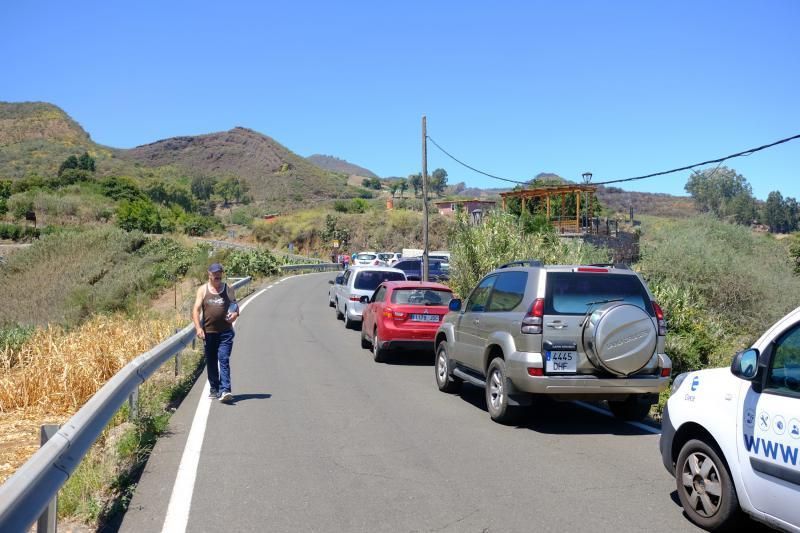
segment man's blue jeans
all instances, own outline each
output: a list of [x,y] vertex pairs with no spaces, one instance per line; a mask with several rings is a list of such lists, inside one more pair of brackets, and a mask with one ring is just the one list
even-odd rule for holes
[[235,334],[233,328],[227,331],[219,333],[206,333],[205,338],[205,347],[204,351],[207,369],[208,379],[211,392],[215,392],[222,393],[231,391],[230,368],[230,358]]

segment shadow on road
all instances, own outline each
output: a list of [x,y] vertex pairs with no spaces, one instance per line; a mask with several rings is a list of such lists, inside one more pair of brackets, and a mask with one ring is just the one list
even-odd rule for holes
[[271,398],[272,394],[254,393],[248,394],[235,394],[230,404],[236,404],[242,401],[257,399],[267,399]]
[[[547,398],[537,398],[531,406],[519,408],[519,414],[515,427],[547,434],[571,435],[584,434],[643,435],[653,435],[650,432],[620,420],[589,410],[574,403],[557,401]],[[465,401],[486,412],[488,418],[484,389],[464,382],[459,396]]]
[[432,367],[434,363],[434,354],[430,351],[402,351],[398,350],[397,352],[389,352],[389,353],[386,363],[391,365],[404,366],[427,366]]

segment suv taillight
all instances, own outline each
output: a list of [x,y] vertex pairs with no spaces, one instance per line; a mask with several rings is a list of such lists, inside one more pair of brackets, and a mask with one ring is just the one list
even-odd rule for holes
[[655,301],[651,301],[656,315],[658,327],[658,336],[665,336],[667,331],[667,327],[666,322],[663,311]]
[[542,334],[542,328],[544,309],[544,299],[540,298],[534,301],[526,315],[522,321],[521,332],[527,334]]

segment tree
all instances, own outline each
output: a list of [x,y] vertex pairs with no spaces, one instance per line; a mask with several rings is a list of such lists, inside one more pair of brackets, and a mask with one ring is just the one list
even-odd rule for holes
[[122,176],[121,177],[113,176],[109,176],[101,182],[102,191],[104,195],[115,200],[124,200],[133,201],[141,199],[145,199],[145,195],[131,178]]
[[117,224],[123,229],[127,231],[140,230],[147,233],[161,233],[162,229],[160,215],[155,204],[149,200],[145,199],[138,199],[133,201],[125,200],[121,202],[117,209]]
[[403,198],[403,196],[404,192],[408,189],[408,185],[407,181],[404,180],[400,182],[398,188],[400,192],[400,197]]
[[84,152],[84,153],[78,160],[78,167],[79,169],[91,172],[95,172],[95,159],[90,156],[88,152]]
[[437,196],[442,196],[447,185],[447,171],[441,168],[437,168],[439,169],[434,170],[429,179],[429,185],[431,190],[437,194]]
[[782,195],[779,191],[771,191],[768,196],[764,208],[764,221],[769,227],[772,233],[785,231],[787,224],[787,216],[786,209]]
[[413,187],[414,195],[417,197],[422,190],[422,177],[421,173],[416,173],[418,174],[413,174],[408,176],[408,182],[412,189]]
[[736,203],[732,200],[741,195],[746,195],[752,198],[752,188],[744,177],[731,169],[723,166],[718,168],[699,171],[694,171],[685,185],[685,190],[691,194],[699,208],[705,212],[710,212],[720,218],[733,216],[732,203],[742,206],[745,202],[740,198]]
[[191,182],[190,189],[193,195],[200,200],[208,200],[214,192],[214,186],[216,182],[215,178],[208,176],[198,176],[193,178]]
[[232,201],[239,202],[245,196],[248,189],[247,185],[238,178],[234,177],[228,177],[214,184],[213,192],[223,200],[223,205],[226,206]]
[[59,168],[58,173],[59,178],[65,170],[70,169],[77,169],[79,166],[78,158],[74,155],[70,155],[67,159],[63,161]]
[[389,189],[391,193],[392,198],[394,198],[397,191],[398,191],[399,187],[399,183],[393,183],[389,185]]

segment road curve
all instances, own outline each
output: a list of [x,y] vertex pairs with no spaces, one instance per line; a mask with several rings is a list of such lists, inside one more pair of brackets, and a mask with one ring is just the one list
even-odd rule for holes
[[[387,365],[374,363],[369,352],[360,348],[358,331],[346,330],[327,305],[327,282],[333,272],[288,278],[251,300],[238,322],[232,362],[235,405],[212,404],[207,421],[186,530],[193,532],[245,531],[375,532],[379,531],[492,532],[569,531],[658,532],[698,531],[683,515],[674,492],[674,482],[661,465],[657,442],[658,436],[570,403],[554,403],[526,416],[519,427],[505,427],[492,422],[487,415],[482,390],[466,385],[459,395],[442,394],[435,387],[432,355],[403,358]],[[171,434],[158,442],[122,524],[121,531],[161,531],[189,427],[201,396],[204,375],[171,421]]]

